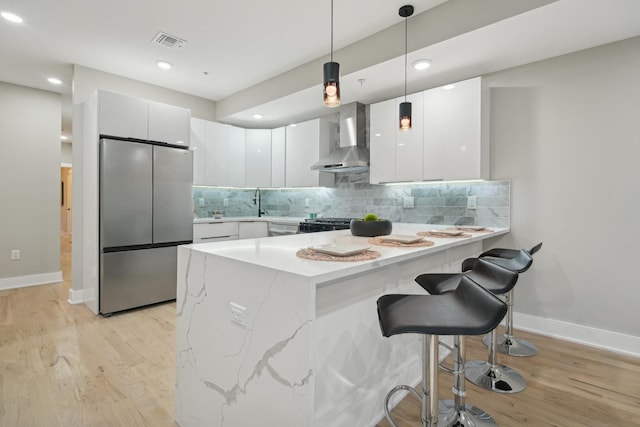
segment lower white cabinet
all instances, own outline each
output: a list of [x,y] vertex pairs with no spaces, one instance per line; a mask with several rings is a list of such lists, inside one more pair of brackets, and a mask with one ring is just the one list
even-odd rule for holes
[[238,239],[244,239],[257,238],[268,237],[268,222],[264,221],[242,221],[238,223]]
[[212,222],[210,223],[195,223],[193,226],[193,243],[199,243],[212,242],[230,240],[238,240],[239,232],[238,222]]

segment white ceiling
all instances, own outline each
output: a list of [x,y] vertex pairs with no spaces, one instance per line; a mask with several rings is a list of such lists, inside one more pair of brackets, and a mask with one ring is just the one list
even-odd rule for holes
[[[249,127],[273,127],[331,112],[321,105],[321,65],[330,51],[330,0],[247,0],[240,2],[229,0],[127,0],[94,1],[88,0],[0,0],[0,11],[9,11],[21,15],[25,22],[19,25],[0,19],[0,81],[69,94],[73,63],[210,99],[218,102],[219,120]],[[635,36],[640,35],[640,0],[412,0],[416,13],[409,21],[410,42],[409,62],[416,58],[426,57],[434,60],[433,66],[425,72],[409,71],[409,92],[423,89]],[[334,0],[334,50],[342,68],[342,102],[358,101],[368,103],[399,95],[403,89],[403,19],[398,16],[398,8],[408,0]],[[151,40],[159,30],[187,40],[187,44],[178,50],[152,44]],[[163,58],[175,64],[171,71],[160,70],[154,63]],[[63,80],[63,86],[53,87],[45,79],[55,75]],[[258,111],[266,116],[257,124],[249,115]],[[513,5],[534,8],[529,11],[510,10]],[[278,80],[292,83],[290,88],[277,85]],[[350,59],[358,57],[357,64],[349,64]],[[435,21],[446,15],[448,22]]]

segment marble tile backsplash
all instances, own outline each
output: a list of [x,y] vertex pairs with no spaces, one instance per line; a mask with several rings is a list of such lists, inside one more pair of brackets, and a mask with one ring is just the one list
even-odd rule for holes
[[[498,181],[435,183],[393,185],[370,185],[356,175],[337,176],[335,188],[300,188],[260,189],[261,205],[267,216],[298,217],[309,217],[312,212],[321,217],[362,217],[368,213],[375,213],[381,218],[387,218],[397,222],[466,225],[482,225],[507,228],[510,224],[510,181]],[[198,217],[212,217],[215,210],[224,210],[224,217],[257,216],[258,208],[253,202],[257,189],[197,187],[193,190],[194,212]],[[467,196],[476,196],[476,209],[467,209]],[[414,208],[405,207],[405,198],[412,198]]]

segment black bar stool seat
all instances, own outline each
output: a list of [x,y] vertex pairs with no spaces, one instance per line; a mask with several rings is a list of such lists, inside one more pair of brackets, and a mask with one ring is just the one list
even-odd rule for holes
[[[511,292],[518,279],[518,273],[495,264],[484,259],[473,258],[464,261],[463,266],[469,267],[473,266],[473,269],[464,273],[450,274],[426,274],[420,275],[414,280],[433,296],[453,291],[464,276],[468,277],[486,289],[497,295],[501,295]],[[524,390],[527,384],[525,378],[511,367],[497,363],[495,345],[490,345],[487,361],[470,361],[465,363],[465,375],[468,380],[482,388],[501,393],[516,393]],[[493,329],[490,336],[497,336],[496,329]]]
[[[499,323],[506,313],[507,307],[500,299],[469,278],[462,276],[455,291],[440,295],[419,295],[391,294],[380,297],[377,302],[379,322],[383,336],[388,337],[398,334],[413,333],[423,335],[423,359],[422,396],[418,395],[413,389],[406,385],[397,386],[388,393],[385,403],[385,413],[391,425],[396,426],[390,415],[388,406],[391,395],[399,390],[411,391],[421,400],[422,406],[421,418],[423,427],[434,426],[475,426],[480,427],[497,425],[493,419],[483,411],[465,403],[464,379],[464,363],[458,362],[464,359],[464,335],[479,335],[491,331]],[[455,404],[450,407],[443,406],[441,411],[438,398],[438,335],[454,335],[455,371],[462,386],[458,387],[454,383]]]
[[[529,269],[533,261],[532,256],[540,250],[542,246],[542,241],[528,250],[520,249],[496,248],[491,249],[480,254],[478,258],[482,258],[509,269],[522,273]],[[513,335],[513,315],[514,293],[510,291],[506,296],[506,301],[509,307],[506,320],[505,333],[497,338],[497,342],[496,351],[513,356],[527,357],[536,355],[538,351],[535,345],[524,339],[518,338]],[[472,269],[475,262],[473,258],[468,261],[464,260],[462,270]],[[490,346],[491,336],[485,336],[482,341],[485,345]]]

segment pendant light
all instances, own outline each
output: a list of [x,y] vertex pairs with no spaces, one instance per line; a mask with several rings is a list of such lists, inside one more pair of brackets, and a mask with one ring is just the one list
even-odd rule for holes
[[405,18],[405,53],[404,76],[404,94],[405,98],[404,102],[400,103],[399,110],[399,131],[407,131],[411,130],[412,122],[412,104],[407,101],[407,56],[408,48],[407,44],[408,24],[408,17],[412,16],[414,9],[412,5],[404,5],[399,10],[399,15]]
[[324,76],[323,99],[324,106],[332,107],[336,107],[340,105],[339,71],[339,63],[333,61],[333,0],[331,0],[331,53],[330,62],[325,63],[323,68]]

